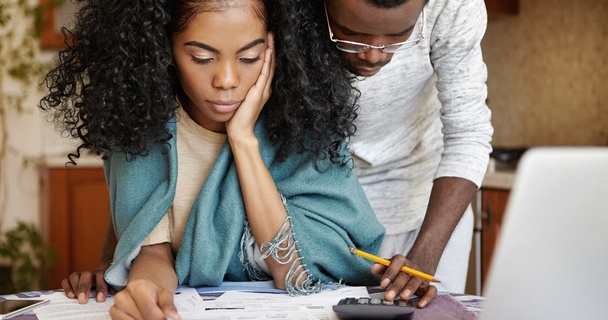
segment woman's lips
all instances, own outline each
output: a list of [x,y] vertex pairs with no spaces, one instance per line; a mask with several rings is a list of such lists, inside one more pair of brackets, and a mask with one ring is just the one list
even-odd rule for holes
[[235,102],[231,101],[227,102],[219,101],[210,101],[211,105],[213,109],[217,112],[222,113],[231,113],[237,110],[240,105],[240,102]]

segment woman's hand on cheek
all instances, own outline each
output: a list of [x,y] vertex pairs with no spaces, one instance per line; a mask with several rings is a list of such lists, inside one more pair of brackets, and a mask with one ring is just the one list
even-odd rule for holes
[[228,136],[233,138],[239,135],[246,134],[253,134],[255,124],[265,104],[268,100],[272,91],[272,81],[275,67],[274,46],[274,36],[272,32],[268,32],[268,47],[264,54],[264,63],[260,74],[255,84],[249,90],[243,102],[232,118],[226,124],[226,128]]

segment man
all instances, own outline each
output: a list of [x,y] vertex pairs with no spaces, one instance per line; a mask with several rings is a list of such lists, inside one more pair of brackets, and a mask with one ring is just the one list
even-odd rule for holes
[[487,14],[483,0],[325,0],[325,11],[330,38],[349,64],[351,72],[357,75],[356,86],[361,93],[357,132],[351,143],[357,174],[377,215],[388,231],[380,252],[380,256],[393,257],[390,268],[374,265],[374,273],[384,274],[381,284],[388,289],[384,297],[392,301],[399,293],[402,299],[409,299],[414,293],[425,296],[418,305],[422,308],[434,298],[434,288],[419,279],[399,272],[400,266],[407,265],[435,275],[441,282],[436,288],[452,292],[464,292],[473,226],[472,212],[469,204],[485,173],[493,130],[490,121],[491,114],[485,103],[487,70],[482,59],[480,44],[487,22]]

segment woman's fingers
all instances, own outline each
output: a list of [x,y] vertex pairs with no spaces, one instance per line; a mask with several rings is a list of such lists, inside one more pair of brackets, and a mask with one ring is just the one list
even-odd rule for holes
[[177,320],[181,319],[174,304],[174,298],[173,293],[168,291],[149,281],[138,280],[130,283],[126,289],[119,292],[114,296],[114,305],[110,310],[110,314],[113,319],[155,319],[164,320],[168,318],[173,320]]

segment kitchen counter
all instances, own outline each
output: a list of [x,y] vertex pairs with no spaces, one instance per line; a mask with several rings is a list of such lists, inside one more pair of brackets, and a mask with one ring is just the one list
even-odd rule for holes
[[500,189],[511,190],[515,177],[516,168],[502,168],[496,165],[496,160],[491,158],[489,162],[487,171],[482,182],[482,188],[487,188]]
[[515,170],[501,170],[497,171],[488,171],[484,177],[481,188],[486,188],[501,189],[510,190],[513,184],[515,176]]

